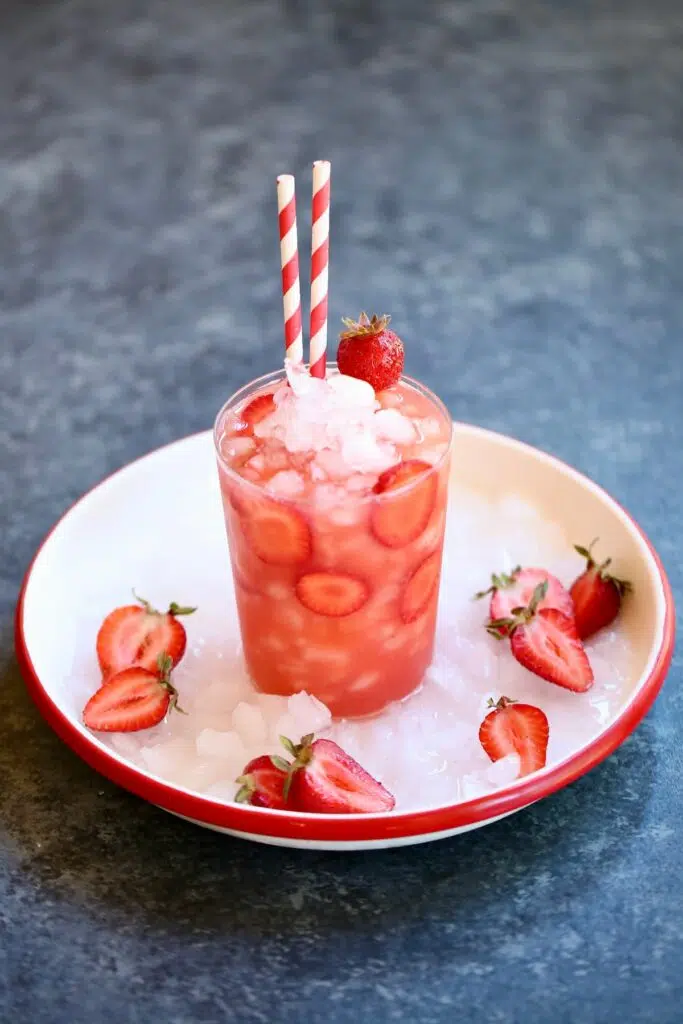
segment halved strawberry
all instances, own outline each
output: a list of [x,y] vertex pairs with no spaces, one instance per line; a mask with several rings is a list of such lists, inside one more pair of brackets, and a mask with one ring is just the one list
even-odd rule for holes
[[284,759],[267,755],[261,755],[248,763],[240,776],[236,781],[240,786],[235,798],[237,802],[275,809],[286,809],[288,804],[284,794],[284,787],[287,780],[290,766]]
[[296,594],[300,602],[312,612],[331,617],[340,617],[349,615],[358,610],[365,604],[369,596],[369,588],[361,578],[345,573],[313,572],[302,575],[295,586]]
[[155,672],[160,654],[165,653],[170,658],[173,667],[181,660],[186,648],[186,634],[184,626],[178,621],[177,616],[192,614],[196,609],[192,607],[184,607],[173,602],[165,613],[157,611],[145,600],[138,598],[139,604],[118,607],[106,617],[99,630],[96,641],[96,652],[104,679],[114,674],[135,665]]
[[285,797],[298,810],[329,814],[373,813],[393,810],[396,798],[357,762],[333,741],[326,739],[314,740],[313,734],[308,734],[296,745],[285,737],[281,737],[284,746],[294,759],[289,769],[289,777],[285,786]]
[[231,433],[244,433],[253,431],[254,426],[273,413],[276,407],[272,393],[258,395],[253,399],[237,414],[230,426]]
[[575,550],[587,560],[586,570],[574,581],[570,591],[578,633],[583,640],[611,624],[618,615],[624,595],[632,590],[630,582],[611,575],[607,570],[612,560],[608,558],[599,564],[593,559],[592,549],[598,540],[594,540],[588,548],[576,546]]
[[574,619],[555,608],[539,608],[546,592],[547,582],[538,585],[527,607],[516,609],[511,618],[490,621],[486,629],[493,635],[499,637],[509,635],[512,654],[518,662],[535,674],[550,682],[576,692],[585,692],[592,687],[594,680],[593,671],[578,633]]
[[536,706],[517,702],[502,696],[498,702],[489,699],[488,706],[494,709],[486,717],[480,726],[479,739],[483,748],[492,761],[496,761],[514,752],[520,756],[520,768],[518,778],[545,767],[549,733],[548,720],[544,712]]
[[138,666],[128,668],[110,677],[87,702],[83,714],[84,725],[95,731],[112,732],[131,732],[149,728],[159,723],[170,709],[177,707],[178,694],[170,680],[171,658],[163,654],[158,657],[157,672]]
[[305,560],[311,553],[311,534],[308,524],[302,515],[289,505],[276,500],[258,499],[241,504],[239,511],[242,515],[242,522],[249,542],[254,552],[262,561],[277,565],[286,565],[295,564]]
[[547,583],[546,595],[538,608],[555,607],[571,618],[574,613],[574,607],[569,593],[559,579],[542,568],[523,568],[518,566],[509,573],[491,574],[491,587],[474,595],[476,600],[491,594],[489,613],[491,620],[501,620],[511,616],[514,609],[528,606],[536,587],[543,582]]
[[[397,464],[381,474],[374,488],[375,494],[387,496],[378,500],[372,510],[371,527],[376,539],[386,546],[392,548],[400,548],[419,537],[426,527],[435,503],[437,481],[432,465],[417,459],[411,459]],[[404,487],[404,493],[390,494]]]
[[406,583],[401,596],[400,611],[402,620],[407,624],[418,618],[426,609],[437,588],[440,574],[441,560],[441,551],[431,554],[416,568]]

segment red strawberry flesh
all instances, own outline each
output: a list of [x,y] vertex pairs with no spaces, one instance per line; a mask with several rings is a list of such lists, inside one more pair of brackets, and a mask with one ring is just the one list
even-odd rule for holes
[[104,679],[134,665],[155,671],[160,654],[165,653],[171,660],[173,666],[177,665],[183,656],[186,648],[186,631],[176,616],[190,614],[195,610],[172,604],[166,613],[157,612],[145,600],[136,605],[130,605],[117,608],[106,617],[97,635],[96,652]]
[[228,429],[231,434],[245,434],[252,433],[255,426],[275,410],[275,404],[272,392],[256,396],[240,410],[229,414],[228,423]]
[[441,557],[441,552],[434,552],[425,559],[414,571],[407,581],[401,596],[400,612],[403,622],[407,624],[418,618],[427,608],[437,589],[440,571]]
[[367,601],[369,593],[366,583],[357,577],[344,573],[315,572],[302,575],[296,585],[296,594],[299,600],[307,609],[318,614],[333,617],[347,616],[360,609]]
[[428,523],[435,504],[437,482],[432,465],[417,459],[411,459],[397,464],[381,474],[374,488],[374,493],[380,496],[372,510],[371,526],[374,535],[385,547],[400,548],[415,540],[422,534]]
[[594,678],[588,657],[583,647],[573,619],[554,608],[539,609],[529,622],[513,629],[511,639],[511,650],[517,661],[538,676],[550,682],[575,692],[585,692],[593,686]]
[[175,706],[177,695],[166,675],[160,678],[159,672],[153,672],[137,666],[124,670],[109,678],[88,701],[83,712],[84,725],[95,731],[112,732],[130,732],[149,728],[162,721],[170,707]]
[[289,565],[301,562],[308,558],[311,548],[311,538],[308,523],[302,515],[289,505],[274,500],[258,499],[243,504],[239,510],[242,515],[245,532],[255,554],[264,562],[276,565]]
[[374,813],[392,810],[395,805],[395,798],[356,761],[334,742],[326,739],[312,741],[312,737],[306,737],[296,749],[297,757],[292,773],[289,798],[293,806],[302,811],[333,814]]
[[482,723],[479,732],[479,737],[482,747],[493,762],[514,753],[520,757],[520,768],[518,778],[545,767],[549,733],[548,719],[542,710],[532,705],[514,702],[504,697],[496,703],[490,700],[489,705],[495,708],[486,717]]

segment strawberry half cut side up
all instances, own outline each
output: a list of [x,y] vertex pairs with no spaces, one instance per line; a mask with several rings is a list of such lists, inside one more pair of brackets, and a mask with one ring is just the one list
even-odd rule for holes
[[183,710],[177,705],[178,694],[170,679],[172,661],[166,654],[158,656],[157,672],[138,666],[127,668],[106,680],[87,703],[83,713],[84,724],[93,731],[110,732],[129,732],[147,729],[161,722],[170,709]]
[[287,782],[290,765],[285,759],[277,756],[261,755],[248,763],[244,769],[242,774],[236,781],[240,787],[235,797],[236,802],[273,809],[284,810],[288,805],[284,792],[285,783]]
[[511,617],[500,620],[491,620],[487,626],[488,632],[497,637],[509,636],[511,651],[516,660],[527,669],[545,680],[575,692],[584,692],[592,687],[594,680],[593,672],[573,618],[554,608],[539,608],[547,590],[547,582],[537,585],[529,605],[513,609]]
[[482,722],[479,732],[479,740],[484,750],[493,762],[514,753],[520,757],[520,767],[518,778],[545,767],[549,733],[548,720],[544,712],[536,706],[517,702],[506,697],[501,697],[497,702],[490,698],[487,706],[493,709]]
[[475,600],[490,596],[489,617],[494,620],[501,620],[511,616],[515,608],[528,606],[538,585],[546,581],[547,585],[545,595],[538,608],[555,607],[569,617],[574,616],[574,606],[569,592],[558,578],[541,568],[524,568],[517,566],[508,573],[492,574],[490,587],[473,595]]
[[612,623],[619,613],[623,597],[633,589],[629,581],[615,577],[607,571],[611,563],[611,557],[598,564],[593,557],[592,550],[597,542],[597,538],[587,547],[575,546],[576,552],[586,559],[586,569],[574,582],[570,590],[578,633],[582,639],[586,639]]
[[347,329],[340,334],[337,358],[339,372],[345,375],[365,380],[378,392],[387,389],[398,382],[404,367],[404,346],[400,339],[388,326],[391,318],[387,315],[379,317],[375,315],[370,318],[362,312],[357,322],[346,317],[342,321]]
[[192,614],[197,608],[181,606],[174,602],[170,604],[167,612],[160,612],[153,608],[148,601],[137,597],[134,591],[138,604],[117,608],[106,617],[99,630],[96,642],[96,652],[104,680],[129,667],[138,666],[153,672],[157,669],[159,656],[164,653],[175,667],[184,655],[187,640],[185,628],[177,617]]
[[288,778],[285,784],[285,799],[290,801],[291,806],[302,811],[333,814],[374,813],[393,810],[396,798],[379,782],[375,779],[357,762],[333,741],[326,739],[315,740],[313,734],[307,734],[296,744],[285,737],[280,737],[282,744],[293,759],[288,771]]

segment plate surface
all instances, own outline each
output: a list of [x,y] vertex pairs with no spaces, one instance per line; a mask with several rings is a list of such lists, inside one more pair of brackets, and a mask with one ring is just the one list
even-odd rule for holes
[[[423,842],[463,832],[501,818],[565,786],[606,758],[635,728],[655,700],[671,661],[674,639],[674,607],[671,591],[659,558],[645,535],[627,513],[598,486],[556,459],[512,439],[466,424],[456,424],[453,479],[496,500],[513,493],[537,506],[550,519],[570,525],[575,536],[609,536],[610,552],[636,588],[622,619],[633,652],[629,693],[615,719],[595,738],[561,762],[481,798],[426,810],[357,816],[325,816],[264,810],[213,799],[161,780],[130,763],[85,729],[79,719],[83,702],[72,684],[80,645],[89,644],[105,612],[120,603],[134,579],[141,583],[161,577],[173,588],[172,598],[180,601],[207,593],[208,580],[225,588],[227,614],[234,614],[234,605],[228,596],[230,573],[210,432],[191,436],[149,454],[114,474],[85,495],[62,517],[40,547],[24,579],[16,616],[16,650],[27,686],[42,715],[62,739],[94,769],[146,800],[200,825],[265,843],[325,849],[364,849]],[[181,567],[172,577],[168,575],[169,554],[182,547]],[[68,609],[83,609],[79,620]]]

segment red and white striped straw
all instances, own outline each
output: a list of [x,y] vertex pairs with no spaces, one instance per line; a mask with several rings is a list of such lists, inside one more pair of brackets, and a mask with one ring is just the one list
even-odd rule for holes
[[303,363],[303,342],[296,216],[295,183],[293,175],[280,175],[277,179],[277,191],[284,319],[286,358],[295,363]]
[[312,376],[324,378],[326,373],[328,301],[329,224],[330,188],[330,163],[326,161],[316,161],[313,165],[311,284],[310,323],[310,372]]

